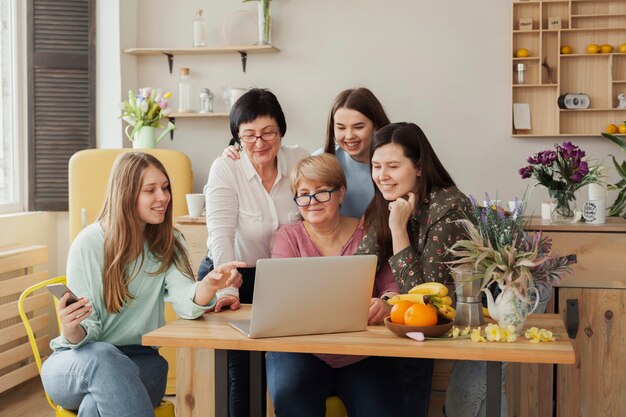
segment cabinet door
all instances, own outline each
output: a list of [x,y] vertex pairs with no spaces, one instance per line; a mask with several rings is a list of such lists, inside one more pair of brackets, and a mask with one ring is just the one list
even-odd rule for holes
[[626,290],[610,289],[559,288],[559,310],[565,320],[567,300],[574,299],[578,301],[579,323],[577,335],[573,341],[576,354],[576,365],[558,365],[557,370],[557,416],[564,417],[576,416],[585,417],[614,417],[623,416],[626,409],[626,321],[625,313]]

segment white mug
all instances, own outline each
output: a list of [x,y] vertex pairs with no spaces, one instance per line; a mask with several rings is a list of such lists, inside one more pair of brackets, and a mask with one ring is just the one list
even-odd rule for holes
[[241,96],[245,94],[248,90],[243,88],[229,88],[231,89],[227,90],[227,95],[226,100],[229,111],[230,110],[234,104]]
[[186,194],[186,196],[188,211],[190,217],[200,217],[202,213],[204,207],[205,199],[204,194],[198,193],[192,194]]
[[584,204],[583,211],[583,216],[586,223],[595,224],[604,224],[606,220],[606,200],[590,200]]
[[552,212],[553,212],[555,208],[555,204],[553,202],[547,201],[542,203],[541,208],[541,218],[545,220],[551,220],[552,216]]

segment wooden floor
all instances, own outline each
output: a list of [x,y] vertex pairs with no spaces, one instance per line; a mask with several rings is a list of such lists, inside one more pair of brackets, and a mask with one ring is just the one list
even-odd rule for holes
[[[33,379],[17,386],[4,393],[0,394],[0,416],[5,417],[54,417],[55,413],[46,400],[41,382],[39,378],[33,378]],[[176,396],[165,396],[164,398],[176,404]]]
[[0,394],[0,416],[23,417],[54,417],[55,413],[48,403],[45,397],[42,385],[39,378],[34,378],[4,393]]

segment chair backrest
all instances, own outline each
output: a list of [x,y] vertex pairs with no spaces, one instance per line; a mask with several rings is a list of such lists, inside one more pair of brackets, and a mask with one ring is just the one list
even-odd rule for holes
[[[135,149],[125,148],[121,149],[91,149],[79,151],[73,155],[69,162],[68,182],[69,188],[69,214],[70,240],[71,242],[83,227],[94,222],[102,207],[107,184],[113,163],[120,154],[135,151]],[[165,149],[142,149],[138,151],[151,154],[161,161],[167,170],[171,180],[173,204],[173,216],[177,217],[187,213],[186,194],[193,191],[193,178],[190,159],[183,153],[178,151]]]
[[[59,276],[61,277],[52,278],[31,286],[23,291],[18,300],[18,311],[27,333],[28,338],[34,357],[38,371],[41,375],[42,359],[41,354],[37,342],[36,336],[33,331],[27,312],[28,297],[35,291],[42,289],[51,284],[66,283],[66,276]],[[61,332],[61,323],[57,313],[56,312],[58,305],[58,299],[54,298],[55,315],[59,332]],[[53,409],[57,411],[57,408],[48,395],[44,390],[45,395],[48,402]]]

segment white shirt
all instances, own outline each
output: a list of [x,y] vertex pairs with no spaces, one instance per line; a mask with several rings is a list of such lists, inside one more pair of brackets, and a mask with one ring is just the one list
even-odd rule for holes
[[[263,187],[262,180],[244,151],[240,153],[241,157],[238,161],[225,157],[219,157],[212,164],[207,183],[204,188],[206,203],[206,222],[208,230],[207,245],[209,249],[208,255],[216,266],[228,262],[237,260],[246,262],[249,267],[255,267],[257,259],[271,258],[271,249],[274,236],[279,227],[285,224],[294,223],[300,219],[298,208],[294,202],[289,183],[289,175],[296,163],[309,155],[308,151],[298,146],[281,145],[277,155],[277,163],[278,173],[270,192]],[[218,297],[227,294],[238,295],[238,290],[231,288],[218,291]]]

